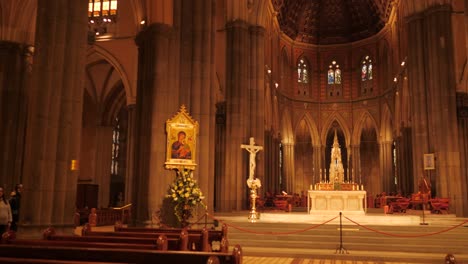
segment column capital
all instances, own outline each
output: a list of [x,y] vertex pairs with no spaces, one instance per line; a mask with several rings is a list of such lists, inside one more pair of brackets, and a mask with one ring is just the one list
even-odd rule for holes
[[265,31],[265,28],[263,26],[257,25],[251,25],[253,26],[249,26],[249,31],[250,33],[254,33],[260,35],[264,35]]

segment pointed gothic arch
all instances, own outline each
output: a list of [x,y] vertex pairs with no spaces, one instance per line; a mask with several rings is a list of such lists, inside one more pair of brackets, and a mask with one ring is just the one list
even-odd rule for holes
[[[375,128],[376,135],[379,135],[379,131],[376,120],[375,119],[370,112],[366,110],[365,112],[364,110],[356,121],[354,125],[354,128],[352,138],[352,143],[358,146],[361,142],[361,136],[362,130],[366,122],[367,118],[369,118],[372,122],[374,130]],[[377,139],[380,143],[379,137]]]
[[301,121],[304,120],[306,123],[310,132],[311,141],[314,147],[315,146],[319,146],[321,143],[321,138],[319,135],[318,129],[316,124],[313,120],[309,113],[303,113],[303,114],[298,120],[294,126],[294,131],[296,131]]
[[87,53],[88,65],[96,60],[100,60],[103,59],[113,66],[118,73],[120,77],[125,91],[127,104],[133,104],[136,99],[136,94],[132,91],[137,91],[133,84],[130,81],[129,76],[124,67],[122,63],[112,54],[105,49],[97,45],[93,45],[87,50]]
[[347,146],[349,146],[351,142],[351,133],[346,121],[339,113],[336,112],[329,116],[324,124],[322,129],[320,139],[321,137],[321,142],[326,142],[327,138],[328,132],[332,126],[335,121],[337,122],[343,131],[345,139],[346,145]]

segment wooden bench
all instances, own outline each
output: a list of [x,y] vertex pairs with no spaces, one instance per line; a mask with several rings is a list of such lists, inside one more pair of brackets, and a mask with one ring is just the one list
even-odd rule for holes
[[47,259],[35,259],[25,258],[5,257],[0,257],[0,263],[5,264],[82,264],[86,263],[87,264],[125,264],[122,262],[96,262],[84,261],[86,262],[80,261],[61,260]]
[[[195,244],[196,249],[201,248],[202,251],[216,251],[227,252],[228,248],[228,242],[227,237],[228,227],[224,224],[221,230],[197,229],[190,229],[172,228],[168,229],[162,228],[136,227],[125,227],[121,225],[115,225],[114,229],[116,233],[140,233],[159,234],[163,234],[171,238],[170,234],[178,234],[184,230],[188,231],[189,237],[189,249]],[[84,225],[82,232],[86,233],[92,227]],[[202,234],[207,231],[207,236]],[[201,236],[202,241],[197,237]]]
[[[0,244],[0,256],[3,258],[16,258],[38,260],[54,260],[98,262],[134,263],[138,264],[149,263],[182,263],[205,264],[238,264],[242,263],[242,253],[240,245],[236,245],[231,253],[215,252],[168,251],[144,250],[136,250],[116,248],[84,248],[56,246],[20,245],[21,244]],[[38,262],[42,264],[48,262]]]
[[[149,232],[123,232],[101,231],[91,231],[91,227],[90,229],[89,226],[85,226],[82,230],[82,236],[87,237],[122,237],[139,238],[154,239],[158,237],[164,236],[168,242],[168,250],[183,250],[204,251],[208,252],[213,250],[209,239],[209,235],[208,230],[202,230],[201,233],[191,233],[184,229],[180,230],[180,233],[170,231],[166,232],[162,231],[157,233]],[[219,249],[214,251],[220,251]]]

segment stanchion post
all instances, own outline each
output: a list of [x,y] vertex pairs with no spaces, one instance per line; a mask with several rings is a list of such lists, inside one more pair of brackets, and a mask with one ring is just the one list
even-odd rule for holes
[[342,230],[342,212],[339,213],[340,221],[340,225],[339,230],[340,228],[340,244],[338,248],[336,250],[335,254],[339,253],[340,254],[349,254],[349,252],[343,247]]
[[423,198],[422,205],[422,218],[423,222],[419,224],[422,225],[427,225],[429,224],[425,222],[425,202]]

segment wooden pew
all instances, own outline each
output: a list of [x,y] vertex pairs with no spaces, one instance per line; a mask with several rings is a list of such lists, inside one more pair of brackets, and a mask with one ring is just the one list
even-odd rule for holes
[[4,258],[18,258],[38,260],[56,260],[97,262],[101,261],[106,262],[146,264],[147,263],[182,263],[205,264],[242,264],[242,251],[240,246],[236,245],[231,253],[213,252],[168,251],[142,250],[138,250],[111,248],[86,248],[51,246],[23,245],[17,244],[0,244],[0,256]]
[[[200,235],[204,232],[208,233],[207,238],[202,235],[202,239],[208,239],[205,243],[196,242],[196,248],[202,248],[203,251],[216,251],[227,252],[229,244],[227,238],[228,227],[224,223],[221,230],[197,229],[185,229],[188,232],[189,236],[192,236],[196,234]],[[125,227],[119,224],[114,226],[114,231],[117,233],[148,233],[165,234],[167,237],[169,233],[177,234],[184,230],[184,229],[178,228],[161,228],[139,227]],[[82,232],[88,232],[91,227],[85,225]],[[195,242],[194,240],[189,240],[189,249],[192,245],[192,242]]]
[[[209,231],[206,229],[198,230],[195,232],[186,229],[168,230],[161,229],[157,232],[153,232],[154,230],[150,232],[120,232],[98,231],[92,231],[92,229],[89,225],[85,225],[82,230],[82,236],[100,237],[104,236],[113,237],[123,237],[146,238],[153,238],[160,236],[165,236],[168,240],[168,250],[183,250],[202,251],[209,252],[214,250],[211,245],[213,241],[219,241],[219,249],[214,251],[221,251],[221,239],[219,237],[221,234],[211,234],[211,241]],[[188,241],[181,244],[178,241],[188,235]]]
[[38,259],[6,257],[0,257],[0,263],[5,264],[86,264],[125,264],[122,262],[95,262],[85,261],[87,262],[79,261],[60,260],[46,259]]
[[87,236],[63,235],[56,235],[54,228],[47,228],[43,234],[43,239],[49,241],[55,241],[72,245],[74,244],[70,242],[80,242],[93,243],[90,245],[96,244],[97,247],[105,247],[114,245],[124,247],[127,245],[132,244],[128,248],[146,249],[173,250],[188,250],[188,245],[189,239],[188,234],[183,232],[178,236],[167,237],[163,234],[156,234],[152,237],[138,237],[116,236],[107,236],[103,235]]

